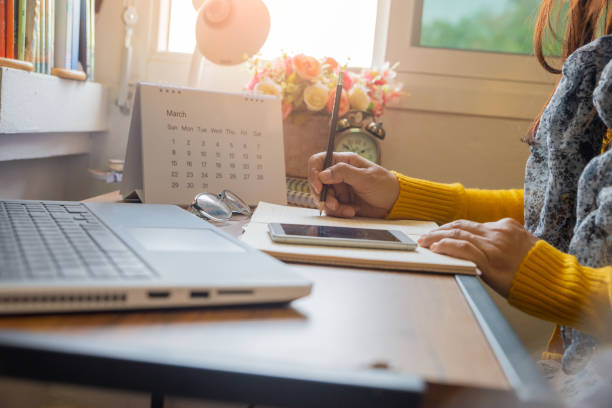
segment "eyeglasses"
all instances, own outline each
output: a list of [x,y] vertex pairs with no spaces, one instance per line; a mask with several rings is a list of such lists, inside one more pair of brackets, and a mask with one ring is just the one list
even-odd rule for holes
[[224,190],[219,194],[207,193],[201,193],[196,195],[192,204],[189,208],[193,213],[205,219],[217,222],[224,222],[229,220],[234,213],[251,216],[252,212],[249,206],[238,196],[234,193],[228,190]]

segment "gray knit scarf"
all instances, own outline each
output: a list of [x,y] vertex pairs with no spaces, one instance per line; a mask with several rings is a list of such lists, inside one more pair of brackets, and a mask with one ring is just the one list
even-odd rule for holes
[[[601,154],[602,141],[607,129],[612,127],[612,36],[604,36],[577,50],[567,59],[563,67],[562,79],[542,116],[536,139],[526,166],[525,189],[525,225],[528,230],[562,251],[575,255],[581,264],[593,267],[600,267],[612,264],[612,151]],[[565,350],[561,366],[566,373],[576,373],[586,365],[598,345],[595,339],[577,330],[563,326],[562,333]]]

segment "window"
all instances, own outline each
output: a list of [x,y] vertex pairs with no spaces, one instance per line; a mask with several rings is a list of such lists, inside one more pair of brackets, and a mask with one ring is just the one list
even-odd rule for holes
[[[290,54],[304,53],[319,57],[330,56],[355,68],[380,65],[383,61],[399,62],[398,75],[410,97],[402,98],[400,108],[508,118],[534,118],[549,94],[557,78],[542,69],[531,53],[531,37],[539,0],[264,0],[271,14],[271,30],[267,41],[261,51],[262,58],[275,58],[283,51]],[[195,46],[194,30],[196,13],[189,0],[155,0],[151,17],[153,22],[149,58],[142,66],[146,80],[186,84],[192,52]],[[244,66],[228,67],[205,62],[200,86],[207,89],[226,91],[240,91],[250,78]]]
[[[271,59],[280,55],[283,51],[292,54],[303,53],[317,57],[331,56],[342,64],[359,67],[368,67],[372,65],[374,53],[378,4],[378,0],[264,0],[270,13],[271,21],[271,28],[268,38],[261,51],[262,57]],[[195,21],[196,13],[189,0],[170,0],[168,17],[166,41],[160,41],[159,51],[183,53],[191,53],[195,45]]]
[[495,52],[526,54],[533,54],[533,28],[541,0],[472,0],[468,1],[424,0],[422,14],[419,46]]
[[[388,43],[386,59],[400,62],[400,71],[468,78],[545,83],[550,84],[555,82],[554,77],[543,70],[528,50],[532,48],[531,41],[521,40],[506,42],[506,38],[531,36],[537,6],[529,10],[536,0],[456,0],[452,1],[438,0],[404,0],[392,2],[390,11]],[[499,20],[509,19],[514,12],[518,17],[511,17],[524,23],[516,23],[517,27],[510,25],[502,25]],[[487,23],[475,23],[479,19],[484,19]],[[437,29],[443,25],[447,30]]]
[[[478,31],[484,28],[473,23],[474,19],[489,16],[489,25],[502,29],[501,23],[493,24],[495,16],[507,18],[518,4],[533,4],[534,0],[403,0],[392,2],[389,13],[388,36],[385,60],[399,61],[399,77],[410,96],[401,100],[401,108],[414,110],[529,120],[536,116],[550,93],[557,78],[545,71],[528,51],[518,51],[516,45],[508,46],[501,40],[485,43],[472,39],[497,36],[488,31],[482,34]],[[506,37],[518,32],[531,34],[537,7],[531,12],[523,12],[525,24],[518,27],[505,26]],[[442,24],[452,28],[463,26],[465,32],[459,36],[458,31],[440,36],[434,40],[435,24]],[[503,38],[503,34],[498,34],[497,38]]]

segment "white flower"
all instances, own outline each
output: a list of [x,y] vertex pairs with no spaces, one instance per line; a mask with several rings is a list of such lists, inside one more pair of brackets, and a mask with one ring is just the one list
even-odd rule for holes
[[349,102],[352,108],[356,110],[366,111],[370,103],[370,98],[367,93],[367,89],[361,85],[356,84],[349,90]]
[[322,109],[326,106],[328,100],[329,90],[323,85],[319,83],[306,87],[304,91],[304,101],[309,111],[318,111]]
[[282,93],[282,87],[269,78],[265,78],[257,84],[254,88],[255,92],[264,94],[268,95],[272,95],[277,97],[281,97]]

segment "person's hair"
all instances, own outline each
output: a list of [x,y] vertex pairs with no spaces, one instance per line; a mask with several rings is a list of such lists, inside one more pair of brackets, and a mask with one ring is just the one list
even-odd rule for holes
[[[534,36],[534,49],[535,55],[541,66],[550,73],[561,74],[561,69],[555,67],[550,64],[545,54],[545,38],[555,42],[562,42],[561,63],[577,49],[603,34],[612,34],[612,11],[609,7],[609,0],[543,0],[540,8],[535,27]],[[524,139],[528,144],[533,144],[543,111],[551,98],[552,93],[543,108],[531,125]],[[562,3],[570,3],[563,11],[567,12],[565,24],[566,28],[562,40],[560,34],[555,29],[555,25],[559,26],[562,9]]]

